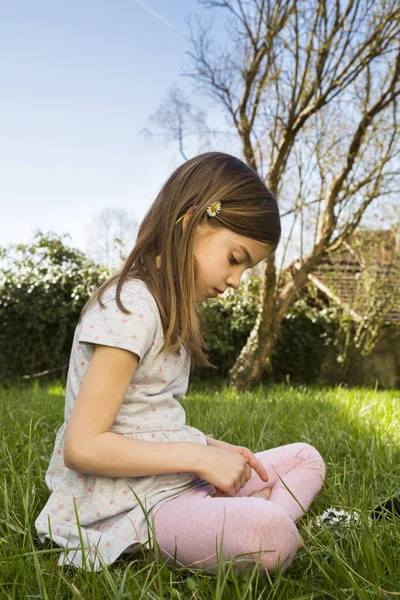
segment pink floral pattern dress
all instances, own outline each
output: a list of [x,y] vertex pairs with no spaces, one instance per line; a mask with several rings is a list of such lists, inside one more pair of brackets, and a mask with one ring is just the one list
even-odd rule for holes
[[188,472],[125,478],[100,476],[76,472],[65,467],[63,456],[64,437],[74,403],[89,365],[96,344],[120,347],[138,354],[140,360],[111,430],[117,434],[152,442],[192,442],[206,444],[206,436],[199,430],[186,424],[185,412],[179,401],[187,392],[190,369],[190,357],[183,347],[175,354],[164,352],[157,356],[164,339],[160,316],[156,302],[144,282],[138,279],[124,281],[121,292],[121,303],[132,313],[128,316],[117,307],[115,296],[116,284],[107,289],[102,298],[105,310],[96,302],[92,304],[76,327],[70,358],[67,382],[64,421],[57,432],[53,451],[44,480],[51,494],[34,523],[41,543],[48,538],[64,549],[58,560],[58,565],[67,564],[97,571],[102,568],[102,563],[111,564],[124,552],[133,552],[143,546],[147,548],[154,548],[149,515],[154,515],[162,505],[192,488],[210,485],[195,474]]

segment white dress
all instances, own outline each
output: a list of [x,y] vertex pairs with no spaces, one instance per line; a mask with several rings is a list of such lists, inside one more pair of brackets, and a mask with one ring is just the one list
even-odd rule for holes
[[152,511],[152,517],[164,503],[195,487],[212,486],[193,473],[188,472],[135,477],[107,477],[75,472],[65,466],[63,458],[64,437],[74,403],[89,365],[96,344],[120,347],[135,353],[141,358],[111,430],[120,435],[152,442],[192,442],[206,444],[206,436],[200,431],[186,424],[185,412],[179,401],[187,392],[190,369],[190,357],[183,347],[176,353],[165,352],[156,357],[164,339],[160,316],[156,302],[143,281],[136,279],[123,282],[121,293],[122,304],[133,314],[127,315],[118,308],[115,298],[116,284],[106,290],[101,300],[107,309],[102,309],[97,301],[91,305],[76,328],[71,352],[67,382],[64,421],[57,433],[54,448],[44,481],[52,494],[34,522],[40,540],[51,539],[64,549],[57,562],[97,571],[102,568],[102,563],[111,564],[124,552],[133,552],[141,546],[154,548],[149,516]]

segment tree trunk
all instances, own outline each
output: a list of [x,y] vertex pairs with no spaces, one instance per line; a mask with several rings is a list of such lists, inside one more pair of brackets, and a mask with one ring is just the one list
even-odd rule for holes
[[262,374],[265,369],[270,369],[270,359],[274,346],[279,327],[276,318],[276,304],[275,300],[276,290],[276,277],[275,256],[273,255],[267,260],[264,275],[259,306],[259,312],[253,329],[245,345],[229,373],[229,384],[237,389],[241,391],[254,388],[259,382]]
[[300,291],[307,283],[309,274],[315,266],[323,252],[322,246],[318,254],[312,253],[298,269],[289,283],[279,292],[277,288],[275,257],[271,257],[267,260],[260,302],[260,309],[255,324],[247,342],[229,373],[229,384],[240,391],[254,389],[260,381],[263,372],[271,371],[271,357],[281,329],[282,322],[289,308],[294,302]]

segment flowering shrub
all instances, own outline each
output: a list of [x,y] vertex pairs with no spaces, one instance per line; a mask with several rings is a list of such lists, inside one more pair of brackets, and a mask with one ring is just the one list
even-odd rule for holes
[[61,236],[51,233],[45,235],[39,231],[31,245],[20,244],[0,249],[0,377],[14,377],[26,374],[33,374],[46,370],[59,369],[54,372],[55,377],[65,375],[75,327],[84,304],[93,289],[108,277],[108,269],[94,263],[78,250],[65,245]]

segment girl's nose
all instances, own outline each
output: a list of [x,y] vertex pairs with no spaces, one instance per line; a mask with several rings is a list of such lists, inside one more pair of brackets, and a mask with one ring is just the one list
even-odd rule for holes
[[240,276],[235,276],[237,277],[231,276],[233,277],[229,277],[226,282],[227,284],[227,286],[232,287],[235,289],[237,289],[240,285]]

